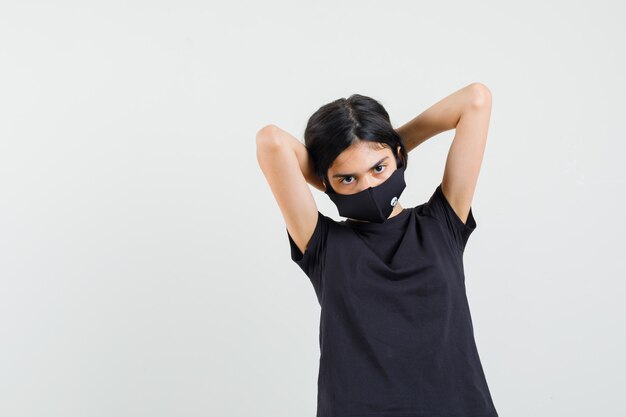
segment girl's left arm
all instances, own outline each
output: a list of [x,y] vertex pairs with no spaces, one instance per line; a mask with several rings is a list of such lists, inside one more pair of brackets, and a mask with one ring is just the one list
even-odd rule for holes
[[442,180],[442,192],[461,220],[465,223],[469,213],[478,178],[486,144],[492,104],[491,91],[483,84],[474,82],[441,100],[407,123],[395,130],[403,139],[407,152],[409,152],[428,139],[447,130],[456,129],[455,135],[447,156],[445,168]]

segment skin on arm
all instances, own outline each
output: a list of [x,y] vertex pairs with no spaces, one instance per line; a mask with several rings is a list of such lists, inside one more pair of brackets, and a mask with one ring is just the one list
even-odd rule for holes
[[483,84],[475,82],[455,92],[441,100],[396,130],[398,134],[402,137],[408,152],[435,135],[448,130],[455,129],[455,135],[448,153],[442,181],[442,192],[461,220],[466,223],[468,217],[482,162],[488,133],[492,103],[490,90]]
[[257,151],[256,149],[257,160],[264,175],[279,206],[289,233],[300,250],[304,253],[317,224],[318,208],[307,182],[319,189],[324,190],[322,183],[315,177],[307,149],[300,141],[285,131],[274,125],[267,125],[257,132],[256,139]]

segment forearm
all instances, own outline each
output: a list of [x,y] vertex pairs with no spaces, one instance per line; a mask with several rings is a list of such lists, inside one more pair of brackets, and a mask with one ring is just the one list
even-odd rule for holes
[[304,144],[291,134],[275,125],[271,125],[264,128],[264,130],[268,128],[266,135],[277,146],[282,146],[287,147],[292,150],[298,162],[303,175],[307,183],[324,192],[324,187],[320,179],[316,178],[313,168],[313,164],[308,151]]
[[403,139],[407,152],[409,152],[420,144],[432,137],[438,134],[455,128],[460,120],[462,114],[483,93],[484,85],[475,82],[468,85],[453,93],[439,101],[411,120],[395,130]]

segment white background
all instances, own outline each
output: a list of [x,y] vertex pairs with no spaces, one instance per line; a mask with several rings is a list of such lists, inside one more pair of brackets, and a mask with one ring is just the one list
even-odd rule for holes
[[[0,416],[74,416],[315,416],[317,378],[319,306],[309,280],[291,259],[283,218],[255,158],[255,133],[272,122],[302,140],[307,118],[323,104],[357,92],[381,101],[396,128],[442,98],[472,82],[483,82],[492,91],[493,107],[487,149],[472,206],[477,225],[464,254],[466,281],[479,352],[494,402],[501,417],[556,416],[623,416],[626,412],[622,397],[626,382],[625,231],[626,138],[624,124],[626,85],[624,6],[619,1],[430,2],[387,1],[323,1],[209,2],[205,1],[63,2],[1,1],[0,12]],[[402,205],[408,208],[425,202],[440,181],[453,130],[434,137],[411,153]],[[335,207],[324,194],[313,189],[319,210],[340,221]]]

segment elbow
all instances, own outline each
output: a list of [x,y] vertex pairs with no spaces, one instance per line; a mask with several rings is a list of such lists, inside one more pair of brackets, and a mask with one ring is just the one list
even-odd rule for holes
[[471,106],[474,108],[482,108],[487,107],[491,105],[491,93],[488,87],[480,82],[475,82],[470,84],[471,92]]
[[285,143],[284,138],[281,134],[283,131],[275,125],[269,124],[259,130],[256,135],[256,154],[257,160],[263,167],[267,162],[263,161],[271,161],[282,147],[283,148]]
[[280,130],[276,125],[272,124],[268,124],[260,129],[256,134],[256,141],[257,147],[271,145],[276,144],[278,140],[278,133]]

